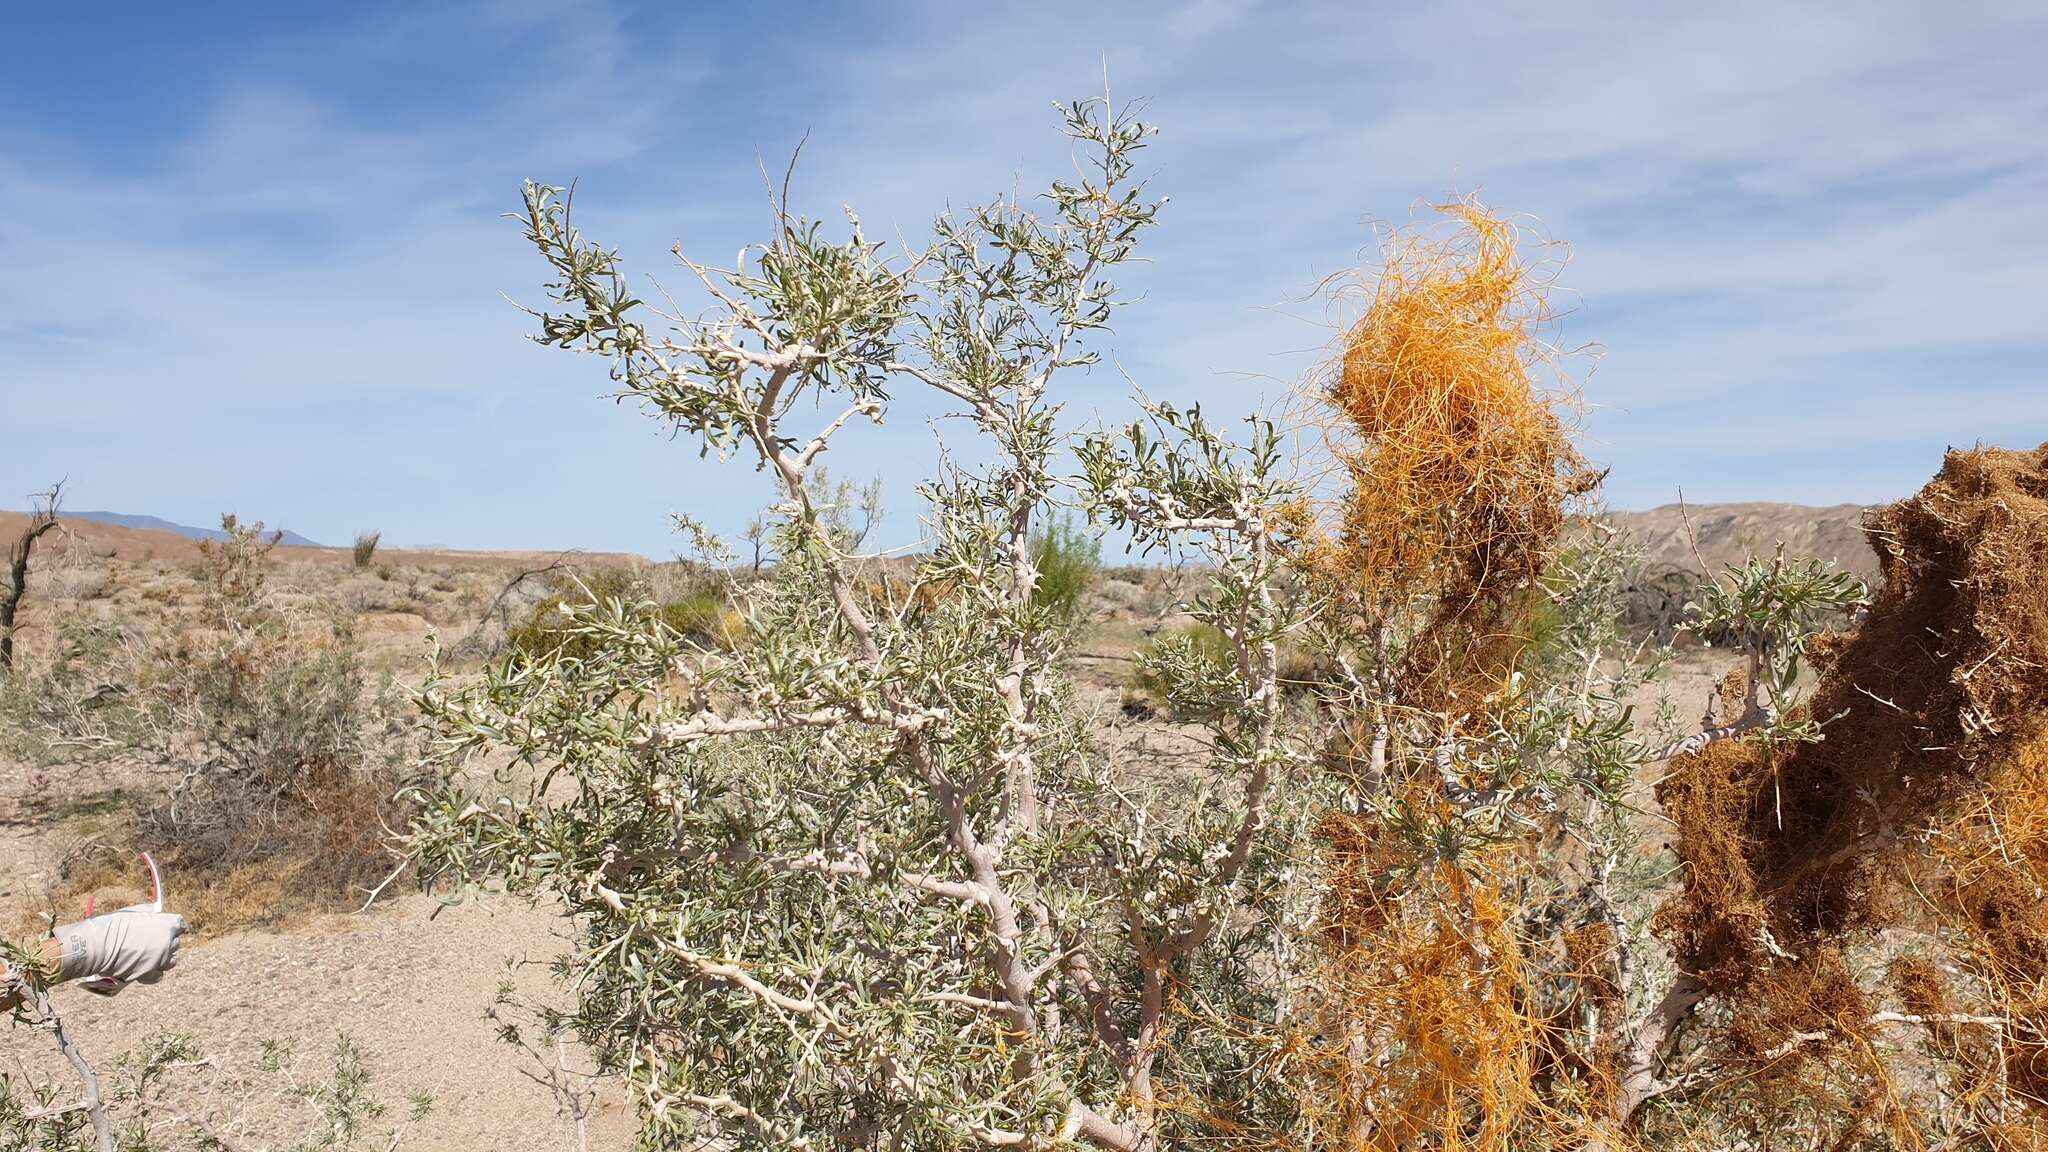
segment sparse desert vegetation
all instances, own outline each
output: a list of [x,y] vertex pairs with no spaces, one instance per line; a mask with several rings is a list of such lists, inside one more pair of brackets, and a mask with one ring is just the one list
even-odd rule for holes
[[[1153,127],[1103,98],[1060,109],[1079,172],[1042,193],[944,212],[913,251],[775,209],[772,233],[726,269],[685,260],[703,308],[662,312],[635,297],[619,256],[579,232],[563,189],[528,183],[518,223],[550,276],[540,342],[591,355],[675,437],[776,484],[738,552],[683,516],[684,558],[404,551],[365,531],[349,549],[298,549],[229,513],[213,542],[39,515],[0,518],[14,546],[0,687],[0,910],[20,1060],[0,1074],[0,1149],[198,1148],[1407,1149],[2031,1148],[2048,1138],[2048,929],[2037,879],[2048,842],[2048,449],[1952,451],[1925,490],[1869,516],[1869,554],[1851,554],[1834,519],[1724,509],[1609,516],[1575,430],[1580,375],[1556,347],[1552,249],[1472,198],[1386,236],[1328,356],[1280,417],[1147,399],[1121,428],[1078,428],[1062,406],[1126,303],[1114,285],[1160,217],[1143,163]],[[197,941],[162,988],[95,1003],[51,982],[36,938],[84,909],[138,902],[139,853],[160,862]],[[906,388],[946,406],[947,464],[918,494],[927,539],[906,554],[873,551],[883,491],[827,473],[825,455],[880,424]]]

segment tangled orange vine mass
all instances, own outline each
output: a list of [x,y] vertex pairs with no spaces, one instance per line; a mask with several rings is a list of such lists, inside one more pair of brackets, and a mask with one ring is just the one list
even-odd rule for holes
[[[1468,198],[1437,207],[1447,227],[1391,231],[1362,316],[1342,335],[1334,362],[1310,398],[1334,463],[1334,494],[1303,559],[1317,589],[1344,613],[1349,630],[1375,651],[1379,698],[1332,752],[1333,765],[1363,787],[1404,789],[1403,803],[1423,810],[1444,804],[1436,775],[1378,779],[1388,763],[1427,761],[1428,749],[1403,746],[1417,726],[1390,723],[1390,713],[1426,718],[1420,727],[1443,740],[1494,704],[1524,648],[1538,580],[1554,556],[1575,503],[1601,480],[1571,444],[1576,400],[1553,344],[1552,261],[1527,262],[1518,248],[1519,228]],[[1291,1054],[1302,1074],[1312,1144],[1340,1148],[1511,1148],[1556,1105],[1533,1087],[1568,1057],[1534,1013],[1525,958],[1512,919],[1519,909],[1510,889],[1527,847],[1509,843],[1446,860],[1430,858],[1412,838],[1391,834],[1371,813],[1331,811],[1320,824],[1324,855],[1323,957],[1313,1020]]]

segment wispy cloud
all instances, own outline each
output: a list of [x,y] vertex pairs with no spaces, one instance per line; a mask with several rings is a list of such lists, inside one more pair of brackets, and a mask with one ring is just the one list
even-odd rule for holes
[[[775,165],[808,129],[797,199],[817,214],[851,202],[874,229],[916,232],[943,206],[1039,185],[1066,162],[1046,105],[1101,88],[1151,99],[1158,187],[1174,197],[1115,344],[1118,360],[1149,392],[1238,408],[1276,395],[1310,363],[1337,316],[1303,294],[1371,251],[1368,224],[1450,191],[1474,191],[1573,243],[1571,337],[1603,344],[1590,429],[1621,503],[1689,498],[1878,499],[1910,489],[1950,442],[2048,439],[2039,288],[2048,272],[2047,16],[2032,7],[1921,6],[1436,6],[1398,11],[1205,0],[1181,6],[1039,6],[1000,16],[932,4],[683,18],[659,9],[487,5],[354,11],[343,22],[175,38],[103,75],[88,53],[0,77],[0,97],[28,112],[0,129],[0,377],[8,418],[46,431],[0,463],[0,493],[72,474],[83,500],[196,520],[229,505],[335,539],[374,522],[398,540],[666,548],[665,512],[689,507],[730,528],[757,479],[702,465],[639,417],[599,403],[601,367],[522,344],[523,318],[497,296],[537,297],[539,271],[502,220],[520,178],[580,179],[583,223],[645,271],[669,275],[668,243],[723,260],[766,221],[756,153]],[[913,403],[877,439],[847,444],[839,469],[882,472],[901,506],[932,448]],[[63,77],[179,94],[74,106],[36,96]],[[1122,379],[1100,370],[1073,393],[1076,414],[1125,412]]]

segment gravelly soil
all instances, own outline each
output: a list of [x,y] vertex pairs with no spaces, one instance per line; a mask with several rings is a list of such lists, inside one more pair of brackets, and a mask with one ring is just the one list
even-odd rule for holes
[[[67,985],[52,994],[82,1048],[114,1080],[117,1060],[158,1033],[185,1033],[198,1041],[213,1064],[175,1073],[165,1094],[176,1108],[199,1112],[249,1152],[289,1147],[306,1137],[319,1107],[290,1090],[329,1079],[338,1033],[360,1045],[375,1095],[389,1107],[375,1129],[403,1129],[402,1149],[425,1152],[483,1149],[554,1152],[575,1148],[573,1127],[548,1089],[526,1076],[546,1068],[500,1040],[485,1014],[508,971],[524,1001],[558,998],[543,965],[565,949],[564,921],[547,907],[496,896],[446,908],[428,896],[406,895],[364,914],[321,917],[280,931],[247,930],[189,942],[176,969],[154,987],[134,987],[108,1000]],[[44,883],[62,852],[91,833],[92,817],[63,816],[26,772],[0,766],[0,910],[10,934],[28,928],[34,911],[48,907]],[[26,1068],[46,1083],[72,1083],[48,1036],[0,1023],[0,1068]],[[632,1145],[632,1123],[617,1085],[599,1083],[590,1123],[591,1152],[626,1149]],[[60,782],[68,796],[109,796],[116,786],[146,787],[148,782],[116,770],[89,769]],[[409,1123],[408,1097],[422,1090],[434,1097],[429,1114]],[[266,1070],[265,1042],[290,1053]],[[177,907],[176,877],[171,878],[170,906]],[[571,1069],[590,1066],[572,1051]],[[59,917],[75,917],[82,909],[58,909]]]
[[[547,1069],[498,1039],[485,1015],[509,962],[534,961],[513,974],[524,994],[553,995],[541,965],[561,949],[559,917],[519,902],[496,898],[443,910],[433,899],[410,895],[364,916],[332,917],[282,933],[249,931],[197,942],[185,951],[179,967],[156,987],[131,989],[109,1000],[66,986],[54,994],[79,1044],[104,1067],[155,1032],[184,1032],[198,1037],[216,1066],[189,1070],[174,1078],[170,1100],[210,1115],[217,1128],[252,1150],[290,1146],[317,1121],[315,1104],[291,1094],[291,1086],[319,1084],[330,1076],[337,1033],[347,1033],[360,1047],[377,1097],[389,1107],[375,1128],[403,1129],[401,1148],[430,1152],[491,1148],[519,1152],[558,1152],[576,1147],[573,1125],[547,1088],[527,1077]],[[594,1152],[631,1147],[632,1123],[617,1085],[598,1084],[588,1144]],[[0,1033],[0,1051],[52,1079],[63,1071],[47,1038],[18,1028]],[[408,1097],[423,1091],[432,1095],[431,1111],[417,1122],[409,1121]],[[286,1046],[282,1067],[265,1069],[265,1042]],[[571,1052],[571,1069],[589,1066]]]

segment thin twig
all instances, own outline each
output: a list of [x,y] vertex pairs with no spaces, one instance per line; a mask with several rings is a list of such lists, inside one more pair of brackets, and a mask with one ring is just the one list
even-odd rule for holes
[[93,1126],[96,1152],[116,1152],[111,1120],[105,1108],[99,1076],[90,1061],[69,1035],[62,1016],[50,1002],[47,989],[36,989],[33,993],[34,1006],[38,1017],[50,1027],[59,1051],[72,1066],[80,1079],[85,1095],[83,1105]]

